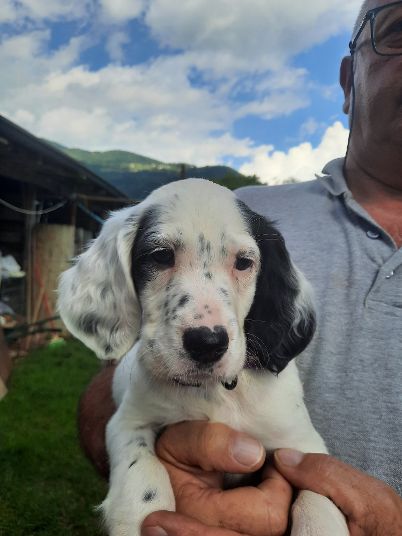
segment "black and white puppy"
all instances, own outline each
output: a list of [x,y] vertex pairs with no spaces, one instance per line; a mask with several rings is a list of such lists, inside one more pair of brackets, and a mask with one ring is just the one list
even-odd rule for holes
[[[283,446],[311,452],[326,452],[325,444],[313,427],[303,401],[302,387],[293,358],[307,346],[314,332],[314,315],[308,284],[290,260],[282,236],[270,222],[253,212],[227,189],[205,180],[189,179],[169,184],[155,191],[141,204],[115,212],[105,223],[99,236],[77,260],[76,264],[62,275],[59,290],[59,310],[68,329],[103,359],[122,359],[115,373],[113,392],[118,409],[107,426],[107,443],[111,473],[109,492],[102,506],[109,534],[113,536],[139,536],[141,523],[148,514],[159,509],[175,510],[175,501],[167,472],[154,453],[155,437],[165,425],[186,420],[207,420],[223,422],[260,440],[269,452]],[[302,490],[293,509],[292,536],[310,535],[343,536],[349,534],[343,516],[328,498]]]

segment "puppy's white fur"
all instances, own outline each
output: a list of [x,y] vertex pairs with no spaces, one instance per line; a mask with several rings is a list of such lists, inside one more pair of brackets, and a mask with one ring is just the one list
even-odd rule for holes
[[[268,451],[281,447],[289,447],[308,452],[326,452],[325,444],[314,428],[304,404],[302,388],[293,357],[303,349],[311,336],[312,308],[308,284],[289,260],[281,238],[274,226],[238,203],[230,191],[207,181],[192,179],[170,184],[157,190],[141,204],[114,213],[104,226],[100,235],[61,278],[59,308],[67,327],[102,358],[122,358],[114,377],[113,394],[118,408],[107,427],[107,443],[111,472],[109,493],[102,505],[109,534],[114,536],[139,535],[142,521],[151,512],[162,509],[175,510],[175,501],[167,472],[154,454],[155,435],[166,425],[185,420],[209,420],[224,423],[259,439]],[[292,536],[319,535],[343,536],[349,534],[343,516],[327,498],[303,490],[294,505]],[[221,357],[206,364],[190,354],[184,342],[185,332],[203,327],[213,332],[219,325],[228,335],[227,349]],[[238,385],[232,391],[224,387],[235,379]]]

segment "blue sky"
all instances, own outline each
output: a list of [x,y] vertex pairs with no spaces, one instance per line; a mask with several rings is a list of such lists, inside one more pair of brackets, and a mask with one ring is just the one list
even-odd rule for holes
[[291,177],[306,180],[321,169],[326,160],[344,154],[347,136],[347,118],[341,113],[342,93],[338,86],[339,61],[346,52],[351,28],[360,6],[360,0],[336,3],[326,0],[312,0],[307,4],[284,0],[53,0],[2,0],[0,4],[0,113],[36,134],[66,145],[92,150],[125,149],[168,162],[186,162],[201,165],[225,163],[272,183]]

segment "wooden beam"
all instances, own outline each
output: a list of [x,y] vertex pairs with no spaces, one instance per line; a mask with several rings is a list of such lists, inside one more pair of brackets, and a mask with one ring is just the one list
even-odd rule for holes
[[136,204],[140,203],[140,201],[128,198],[128,197],[123,198],[119,197],[114,197],[100,196],[81,194],[75,194],[76,198],[91,202],[103,202],[131,204]]
[[[35,224],[35,217],[31,215],[25,215],[25,229],[24,252],[24,270],[26,273],[26,308],[25,315],[29,324],[31,321],[33,294],[33,249],[32,238],[33,228]],[[25,209],[31,210],[35,209],[36,190],[35,186],[29,184],[25,186],[23,193],[23,204]]]

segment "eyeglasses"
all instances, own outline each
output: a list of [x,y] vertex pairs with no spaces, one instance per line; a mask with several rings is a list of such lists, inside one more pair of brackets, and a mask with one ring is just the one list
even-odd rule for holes
[[[374,52],[383,56],[395,56],[402,55],[402,0],[388,4],[367,11],[360,24],[355,36],[349,44],[350,54],[352,55],[358,50],[357,42],[365,27],[368,21],[370,21],[371,33],[371,42]],[[364,45],[363,41],[360,46]]]

